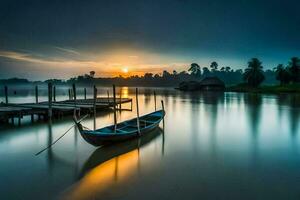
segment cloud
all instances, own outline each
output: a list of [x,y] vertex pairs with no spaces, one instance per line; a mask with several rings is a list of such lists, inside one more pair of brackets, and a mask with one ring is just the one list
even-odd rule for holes
[[45,64],[60,64],[58,65],[66,64],[64,65],[74,64],[78,65],[78,64],[82,65],[83,64],[95,64],[95,63],[87,61],[78,61],[66,59],[50,58],[46,58],[38,57],[28,53],[24,53],[13,51],[0,51],[0,57],[2,57],[18,61],[22,61],[34,63]]
[[29,54],[22,53],[10,51],[0,51],[0,57],[1,57],[17,60],[31,62],[41,62],[41,60],[32,58]]
[[140,57],[133,55],[127,57],[132,58],[134,58],[135,59]]
[[34,73],[39,74],[50,74],[46,76],[49,77],[53,73],[60,73],[60,78],[62,75],[66,78],[76,75],[84,74],[92,70],[96,71],[99,76],[107,77],[112,76],[117,76],[122,73],[123,66],[126,66],[129,70],[129,75],[142,75],[147,72],[156,73],[161,73],[164,69],[169,71],[174,69],[179,70],[183,69],[189,64],[180,62],[174,63],[169,61],[172,59],[166,59],[156,62],[161,57],[154,56],[149,54],[138,55],[134,57],[141,57],[141,59],[132,61],[130,56],[125,54],[116,56],[114,55],[100,55],[87,59],[87,57],[82,56],[83,60],[76,60],[71,57],[67,57],[61,58],[41,55],[37,55],[33,52],[24,51],[20,52],[16,51],[6,51],[0,50],[0,60],[1,62],[1,57],[12,60],[12,65],[23,67],[26,66],[27,68],[32,70],[34,68]]
[[79,55],[81,54],[77,51],[69,48],[64,48],[56,46],[54,48],[67,53],[78,55]]

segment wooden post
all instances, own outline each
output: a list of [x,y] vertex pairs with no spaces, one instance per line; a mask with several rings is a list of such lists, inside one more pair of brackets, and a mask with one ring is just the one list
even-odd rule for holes
[[71,90],[69,89],[68,88],[69,100],[71,100]]
[[18,117],[18,126],[22,125],[21,124],[21,114],[19,114]]
[[156,92],[154,90],[154,100],[155,108],[155,112],[157,110],[156,105]]
[[95,85],[94,84],[94,89],[93,98],[94,102],[93,100],[94,113],[96,113],[96,107],[97,93],[97,89]]
[[52,84],[50,81],[48,84],[48,116],[50,120],[52,117]]
[[84,98],[86,101],[87,97],[87,92],[85,87],[84,89]]
[[56,86],[54,86],[53,89],[53,101],[56,102]]
[[161,100],[162,110],[165,111],[164,107],[164,103],[163,100]]
[[8,87],[6,86],[4,86],[5,99],[5,103],[8,104]]
[[113,102],[114,116],[114,130],[116,134],[117,124],[116,109],[116,94],[115,85],[113,85]]
[[76,85],[74,84],[72,85],[73,89],[74,101],[76,105],[77,96],[76,91]]
[[[161,101],[162,109],[164,113],[163,114],[165,115],[164,103],[162,99]],[[165,126],[164,115],[163,118],[163,133],[164,135]]]
[[94,115],[94,131],[96,128],[96,107],[97,93],[97,89],[95,85],[94,86],[93,101],[93,107],[94,111],[93,109]]
[[36,84],[35,89],[35,99],[37,105],[38,103],[38,86]]
[[120,88],[120,92],[119,101],[119,108],[121,112],[122,106],[122,88]]
[[76,102],[77,104],[76,99],[77,101],[76,92],[76,86],[73,82],[72,86],[73,88],[74,102],[74,108],[75,106],[74,112],[74,116],[76,116],[77,107]]
[[109,90],[107,90],[108,102],[109,105],[110,103],[110,99]]
[[138,133],[140,136],[140,127],[139,114],[139,110],[138,95],[138,88],[136,88],[136,102],[137,116],[137,125]]

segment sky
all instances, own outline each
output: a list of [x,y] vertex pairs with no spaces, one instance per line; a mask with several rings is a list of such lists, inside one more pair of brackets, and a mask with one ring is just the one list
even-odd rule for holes
[[265,69],[272,69],[280,63],[287,64],[289,59],[294,56],[300,56],[300,17],[299,13],[300,1],[292,0],[241,0],[237,1],[233,0],[126,0],[4,0],[0,0],[0,78],[20,77],[35,80],[43,80],[51,78],[58,78],[65,79],[87,73],[92,70],[96,71],[96,76],[107,77],[121,75],[125,76],[134,75],[141,75],[146,72],[157,73],[167,70],[171,72],[175,70],[179,71],[187,70],[191,63],[196,62],[202,67],[208,67],[212,61],[217,61],[220,67],[225,66],[230,66],[234,69],[244,69],[251,58],[256,57],[262,60]]

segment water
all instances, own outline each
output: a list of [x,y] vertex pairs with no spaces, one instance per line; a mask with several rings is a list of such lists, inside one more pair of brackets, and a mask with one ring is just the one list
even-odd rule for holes
[[[98,149],[88,144],[82,139],[77,130],[73,129],[49,151],[34,157],[34,154],[58,137],[73,124],[71,118],[67,117],[62,120],[55,120],[51,123],[40,122],[30,123],[30,119],[22,119],[22,127],[1,127],[0,136],[0,199],[152,199],[300,199],[299,185],[300,175],[300,97],[296,95],[264,95],[229,93],[184,93],[170,89],[155,89],[157,93],[157,106],[160,107],[160,100],[164,100],[166,109],[165,126],[161,123],[160,129],[140,139]],[[154,110],[153,88],[145,88],[140,90],[139,101],[141,115]],[[100,112],[96,120],[96,126],[100,127],[111,124],[114,116],[109,112]],[[136,111],[134,106],[133,112],[123,111],[117,115],[119,121],[135,117]],[[30,92],[17,97],[12,97],[11,101],[35,101]],[[123,88],[123,97],[134,97],[134,89],[128,88]],[[91,117],[82,122],[86,127],[93,128],[95,122]],[[65,99],[67,94],[62,92],[57,99]],[[106,94],[106,89],[101,89],[99,96]],[[122,107],[130,107],[129,104]]]

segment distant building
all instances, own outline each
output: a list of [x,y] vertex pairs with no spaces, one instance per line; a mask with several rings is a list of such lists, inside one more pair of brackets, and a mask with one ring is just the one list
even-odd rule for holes
[[199,82],[197,81],[192,81],[182,82],[180,83],[178,88],[175,88],[184,91],[204,91],[219,90],[224,90],[225,88],[225,83],[217,77],[206,77]]
[[199,90],[200,86],[200,83],[196,81],[191,81],[185,82],[186,81],[182,82],[179,84],[179,88],[178,88],[179,90],[188,91],[192,91]]
[[224,90],[225,88],[225,83],[217,77],[207,77],[203,79],[202,79],[199,84],[200,90]]

